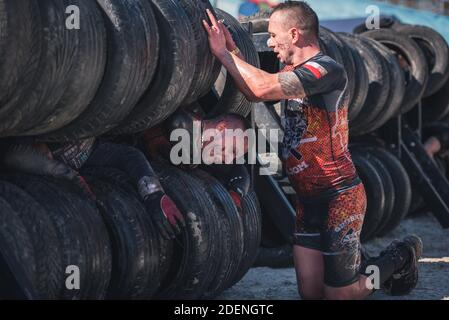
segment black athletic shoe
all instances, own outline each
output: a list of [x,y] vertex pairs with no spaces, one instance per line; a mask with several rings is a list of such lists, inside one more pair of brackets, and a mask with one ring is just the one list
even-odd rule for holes
[[[418,280],[418,261],[422,255],[423,245],[422,241],[418,236],[412,235],[403,239],[403,241],[395,241],[385,250],[385,254],[393,254],[401,263],[401,259],[406,259],[405,264],[385,282],[382,288],[387,294],[395,296],[408,294],[416,287]],[[409,252],[408,257],[404,257],[404,248]]]

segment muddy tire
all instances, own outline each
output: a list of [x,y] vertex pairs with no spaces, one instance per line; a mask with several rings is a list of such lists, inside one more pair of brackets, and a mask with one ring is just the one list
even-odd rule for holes
[[217,268],[215,261],[217,252],[216,241],[220,239],[216,235],[216,211],[213,201],[208,195],[201,184],[185,173],[171,166],[162,166],[155,164],[154,167],[167,194],[175,203],[184,216],[186,223],[186,227],[176,239],[173,252],[173,257],[170,269],[162,283],[160,291],[156,295],[156,299],[199,299],[207,289],[215,275],[213,271]]
[[159,247],[157,234],[143,205],[135,195],[127,192],[108,178],[97,177],[95,169],[91,169],[90,173],[84,176],[95,195],[101,209],[103,218],[108,230],[111,241],[112,255],[112,271],[111,280],[107,294],[107,299],[150,299],[158,288],[160,279],[159,264]]
[[244,247],[243,234],[244,233],[242,221],[236,206],[233,201],[229,193],[223,185],[216,179],[204,171],[196,170],[194,173],[204,184],[215,204],[219,217],[219,221],[217,221],[218,228],[217,232],[222,233],[223,244],[222,246],[221,263],[214,278],[211,283],[204,297],[212,298],[217,295],[227,288],[230,283],[234,278],[238,270],[243,254]]

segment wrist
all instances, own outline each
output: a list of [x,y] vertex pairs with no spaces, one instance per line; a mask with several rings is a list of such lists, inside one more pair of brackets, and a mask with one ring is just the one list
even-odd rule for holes
[[230,53],[225,47],[225,49],[215,52],[214,55],[221,61]]

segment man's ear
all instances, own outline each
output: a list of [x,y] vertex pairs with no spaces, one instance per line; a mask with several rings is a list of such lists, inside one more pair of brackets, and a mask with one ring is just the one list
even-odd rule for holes
[[290,28],[290,33],[292,40],[292,41],[294,44],[298,43],[301,37],[301,35],[300,31],[296,28],[292,28],[291,30]]

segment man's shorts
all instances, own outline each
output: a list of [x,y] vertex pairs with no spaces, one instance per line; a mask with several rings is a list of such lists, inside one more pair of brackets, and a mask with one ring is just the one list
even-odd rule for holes
[[366,209],[366,197],[364,185],[360,182],[355,185],[336,192],[332,195],[310,198],[298,198],[297,209],[296,229],[294,235],[294,244],[303,247],[320,251],[323,253],[325,268],[324,280],[326,285],[332,287],[343,287],[355,283],[359,278],[359,272],[361,260],[361,250],[360,235]]

